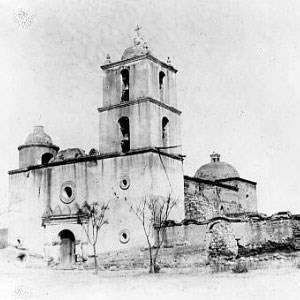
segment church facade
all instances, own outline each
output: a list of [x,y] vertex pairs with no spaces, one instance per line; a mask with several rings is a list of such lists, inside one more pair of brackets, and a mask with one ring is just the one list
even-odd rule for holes
[[82,149],[76,148],[61,150],[44,131],[43,126],[36,126],[23,145],[19,146],[19,168],[9,171],[9,244],[14,245],[19,240],[25,248],[59,262],[74,262],[77,257],[85,258],[91,251],[84,231],[81,225],[80,214],[85,203],[110,203],[107,218],[110,223],[101,229],[98,248],[100,252],[108,252],[114,250],[124,251],[133,248],[145,247],[146,243],[142,227],[124,200],[125,197],[134,203],[145,197],[173,197],[177,204],[171,212],[170,218],[176,222],[189,219],[203,221],[216,217],[252,213],[257,211],[256,183],[240,177],[238,172],[230,165],[220,161],[220,155],[213,153],[209,164],[202,166],[196,173],[194,177],[184,176],[183,167],[183,156],[181,152],[180,111],[177,106],[176,87],[176,69],[172,66],[170,61],[164,62],[158,59],[152,54],[143,38],[138,35],[134,40],[134,45],[125,50],[120,61],[111,62],[109,56],[105,65],[101,67],[104,73],[103,86],[103,105],[98,108],[99,120],[99,147],[86,153]]

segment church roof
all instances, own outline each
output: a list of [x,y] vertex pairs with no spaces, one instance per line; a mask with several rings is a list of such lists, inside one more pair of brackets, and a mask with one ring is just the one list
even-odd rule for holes
[[194,176],[194,177],[202,179],[214,181],[217,180],[229,178],[233,178],[240,177],[240,176],[237,170],[231,165],[225,162],[221,162],[220,159],[220,155],[216,153],[213,153],[214,154],[210,155],[211,158],[211,162],[200,167],[196,172]]

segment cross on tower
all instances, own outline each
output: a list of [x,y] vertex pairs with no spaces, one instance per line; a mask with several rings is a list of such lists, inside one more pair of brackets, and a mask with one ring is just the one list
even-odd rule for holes
[[137,35],[139,38],[140,34],[140,30],[143,28],[138,26],[140,25],[137,25],[136,29],[133,30],[137,32]]

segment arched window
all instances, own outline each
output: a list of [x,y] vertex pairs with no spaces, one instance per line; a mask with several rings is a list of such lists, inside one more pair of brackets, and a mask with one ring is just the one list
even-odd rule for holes
[[44,164],[48,164],[49,162],[53,157],[54,156],[50,153],[46,153],[42,155],[41,159],[41,163]]
[[129,151],[130,149],[130,128],[129,121],[128,117],[121,117],[118,122],[119,124],[122,137],[121,144],[121,148],[123,153],[125,153]]
[[128,69],[124,69],[121,71],[122,89],[121,101],[129,101],[129,71]]
[[169,121],[167,117],[163,117],[162,120],[162,137],[163,145],[164,147],[168,146],[169,138]]
[[165,73],[161,71],[159,73],[159,85],[160,95],[160,99],[163,99],[164,93],[164,83]]

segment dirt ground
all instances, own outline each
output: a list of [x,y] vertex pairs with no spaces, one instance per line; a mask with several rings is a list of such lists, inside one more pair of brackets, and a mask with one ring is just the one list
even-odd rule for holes
[[85,299],[173,299],[257,299],[297,299],[300,292],[300,269],[293,268],[262,270],[255,270],[244,274],[222,273],[210,273],[206,271],[181,269],[166,269],[160,274],[147,274],[147,270],[121,271],[101,271],[97,276],[91,271],[70,270],[72,271],[54,270],[45,267],[25,265],[15,261],[0,263],[0,299],[62,299],[66,300]]

